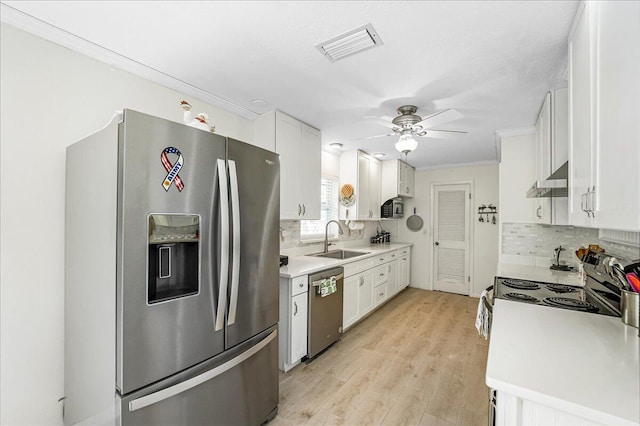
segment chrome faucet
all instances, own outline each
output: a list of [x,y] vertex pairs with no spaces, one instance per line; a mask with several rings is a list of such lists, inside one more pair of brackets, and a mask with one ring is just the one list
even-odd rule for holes
[[328,227],[332,222],[337,224],[338,226],[339,231],[339,235],[343,235],[343,231],[338,221],[334,220],[331,220],[327,222],[325,229],[325,233],[324,246],[323,253],[327,253],[329,244],[328,239]]

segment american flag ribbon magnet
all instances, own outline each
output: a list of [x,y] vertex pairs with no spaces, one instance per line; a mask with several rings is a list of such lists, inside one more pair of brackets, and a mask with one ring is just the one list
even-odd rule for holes
[[[174,147],[166,147],[161,154],[161,159],[163,166],[167,172],[162,184],[163,187],[167,192],[174,181],[177,189],[181,192],[184,188],[184,184],[179,175],[179,173],[184,164],[184,160],[180,151]],[[169,160],[167,154],[174,154],[178,156],[177,160],[173,165]]]

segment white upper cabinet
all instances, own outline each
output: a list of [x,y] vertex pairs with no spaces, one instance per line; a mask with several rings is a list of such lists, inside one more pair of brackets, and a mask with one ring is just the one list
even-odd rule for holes
[[414,197],[415,193],[415,168],[400,160],[387,160],[382,162],[381,199],[382,203],[392,198],[401,197]]
[[340,205],[339,212],[339,216],[340,220],[375,220],[380,219],[381,199],[381,162],[375,158],[361,151],[349,151],[343,153],[340,158],[340,179],[341,185],[350,184],[354,187],[355,193],[355,203],[349,206]]
[[[536,173],[536,180],[545,180],[550,176],[551,172],[551,94],[547,93],[537,119],[535,136],[536,140],[536,165],[535,169]],[[535,214],[536,222],[546,224],[551,224],[551,198],[536,198],[536,209]]]
[[255,133],[254,138],[256,145],[274,150],[280,155],[280,219],[287,220],[308,219],[320,219],[321,144],[321,136],[319,131],[279,111],[275,111],[264,114],[257,118],[254,124]]
[[640,230],[640,174],[637,169],[640,162],[640,52],[640,2],[584,2],[579,11],[569,39],[569,109],[570,113],[569,170],[569,220],[572,225],[635,231]]

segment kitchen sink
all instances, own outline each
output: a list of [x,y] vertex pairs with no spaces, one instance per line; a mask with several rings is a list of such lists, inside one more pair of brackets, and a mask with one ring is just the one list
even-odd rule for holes
[[335,250],[325,253],[317,253],[308,256],[318,257],[338,259],[347,259],[368,254],[371,252],[362,252],[342,250]]

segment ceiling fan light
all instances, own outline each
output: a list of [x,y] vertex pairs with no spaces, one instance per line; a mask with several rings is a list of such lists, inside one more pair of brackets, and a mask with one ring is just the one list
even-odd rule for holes
[[417,148],[418,144],[417,140],[413,138],[411,134],[404,134],[400,136],[398,141],[395,145],[396,150],[405,154],[414,150]]

